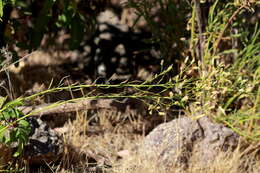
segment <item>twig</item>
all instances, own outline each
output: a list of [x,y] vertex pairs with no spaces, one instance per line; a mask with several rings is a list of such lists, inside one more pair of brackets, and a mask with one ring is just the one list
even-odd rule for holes
[[241,10],[247,6],[246,2],[245,4],[244,4],[234,12],[232,16],[231,16],[229,20],[226,24],[224,28],[221,32],[220,35],[219,35],[214,47],[214,51],[213,54],[214,56],[219,45],[226,30],[232,22],[234,18],[238,15]]
[[195,4],[196,16],[198,25],[199,33],[199,55],[202,65],[203,68],[203,57],[204,55],[203,50],[204,52],[203,47],[204,47],[203,45],[204,41],[203,36],[203,22],[202,13],[201,9],[200,2],[199,0],[195,0],[194,2]]

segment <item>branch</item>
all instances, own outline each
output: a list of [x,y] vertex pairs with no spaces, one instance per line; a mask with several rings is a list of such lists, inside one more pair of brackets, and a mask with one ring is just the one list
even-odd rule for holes
[[86,110],[102,109],[115,110],[119,111],[124,112],[129,108],[133,108],[133,109],[137,108],[141,108],[143,105],[140,100],[130,98],[126,98],[122,101],[121,101],[114,99],[105,99],[91,100],[87,99],[78,101],[74,103],[65,102],[62,103],[44,104],[36,106],[21,106],[17,108],[20,110],[25,114],[29,114],[29,113],[34,116],[40,116],[44,115],[53,114],[66,113],[79,111]]
[[224,28],[221,32],[219,36],[218,37],[218,38],[214,47],[214,50],[213,55],[215,55],[217,49],[222,39],[225,32],[234,19],[239,13],[242,9],[248,6],[246,3],[244,4],[234,12],[232,16],[231,16],[229,20],[226,24]]

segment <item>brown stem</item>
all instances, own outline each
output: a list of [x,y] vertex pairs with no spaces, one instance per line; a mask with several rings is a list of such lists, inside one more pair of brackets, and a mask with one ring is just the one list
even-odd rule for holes
[[247,4],[243,4],[241,7],[236,10],[230,18],[228,22],[226,24],[224,28],[218,37],[218,38],[214,47],[214,51],[213,54],[214,56],[219,45],[226,30],[232,22],[234,18],[238,15],[241,10],[247,6]]
[[198,26],[199,34],[199,45],[198,50],[199,48],[198,53],[199,53],[198,55],[200,58],[202,65],[203,68],[203,58],[204,54],[203,49],[204,46],[203,45],[204,41],[203,36],[203,23],[202,12],[200,2],[200,0],[195,0],[194,3],[195,3],[196,17]]

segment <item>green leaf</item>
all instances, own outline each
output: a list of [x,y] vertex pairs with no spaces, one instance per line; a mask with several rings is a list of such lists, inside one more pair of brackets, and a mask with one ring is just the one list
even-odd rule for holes
[[10,133],[10,140],[11,142],[16,141],[17,141],[16,138],[18,131],[17,127],[16,129],[15,127]]
[[73,49],[71,50],[78,48],[83,38],[84,32],[84,27],[85,29],[84,23],[79,14],[76,14],[73,19],[72,21],[71,28],[71,36],[72,36],[70,40],[69,45],[70,49]]
[[5,126],[1,125],[0,126],[0,142],[3,143],[4,143],[5,139],[5,133],[6,131]]
[[6,144],[7,144],[6,140],[6,136],[2,135],[0,135],[0,142]]
[[19,134],[17,137],[17,139],[18,139],[25,144],[26,143],[28,142],[28,130],[26,130],[20,129]]
[[22,100],[18,98],[18,99],[8,102],[5,106],[8,107],[14,107],[23,105],[23,101]]
[[6,137],[4,134],[3,139],[5,140],[2,142],[8,145],[11,143],[11,138],[10,137]]
[[3,128],[4,130],[5,126],[1,125],[0,125],[0,132],[1,132]]
[[29,123],[25,120],[20,120],[18,124],[23,126],[24,127],[29,127]]
[[20,141],[17,142],[19,143],[17,151],[13,154],[13,157],[18,157],[20,154],[21,156],[22,150],[23,152],[24,144]]
[[58,19],[60,21],[65,23],[67,20],[66,16],[63,14],[59,16]]
[[17,118],[19,118],[23,116],[24,115],[19,109],[15,108],[14,107],[15,114]]
[[7,98],[7,96],[5,97],[0,96],[0,110],[2,108]]
[[2,114],[4,120],[9,120],[11,117],[11,115],[9,111],[4,111]]
[[16,151],[13,155],[13,157],[18,157],[20,155],[19,151]]
[[4,1],[0,0],[0,21],[3,15],[3,2]]
[[22,134],[20,129],[19,128],[15,131],[13,139],[15,142],[18,138],[19,140],[19,138],[21,135]]

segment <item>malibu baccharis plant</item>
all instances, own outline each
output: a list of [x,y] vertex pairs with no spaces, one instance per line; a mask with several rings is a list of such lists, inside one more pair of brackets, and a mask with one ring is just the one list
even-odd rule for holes
[[6,103],[6,101],[7,97],[0,97],[0,143],[5,145],[9,147],[16,148],[15,152],[13,154],[14,157],[17,157],[22,154],[25,145],[28,141],[28,138],[31,130],[30,125],[26,120],[22,118],[24,116],[22,112],[16,108],[18,105],[22,105],[20,101],[13,101]]

